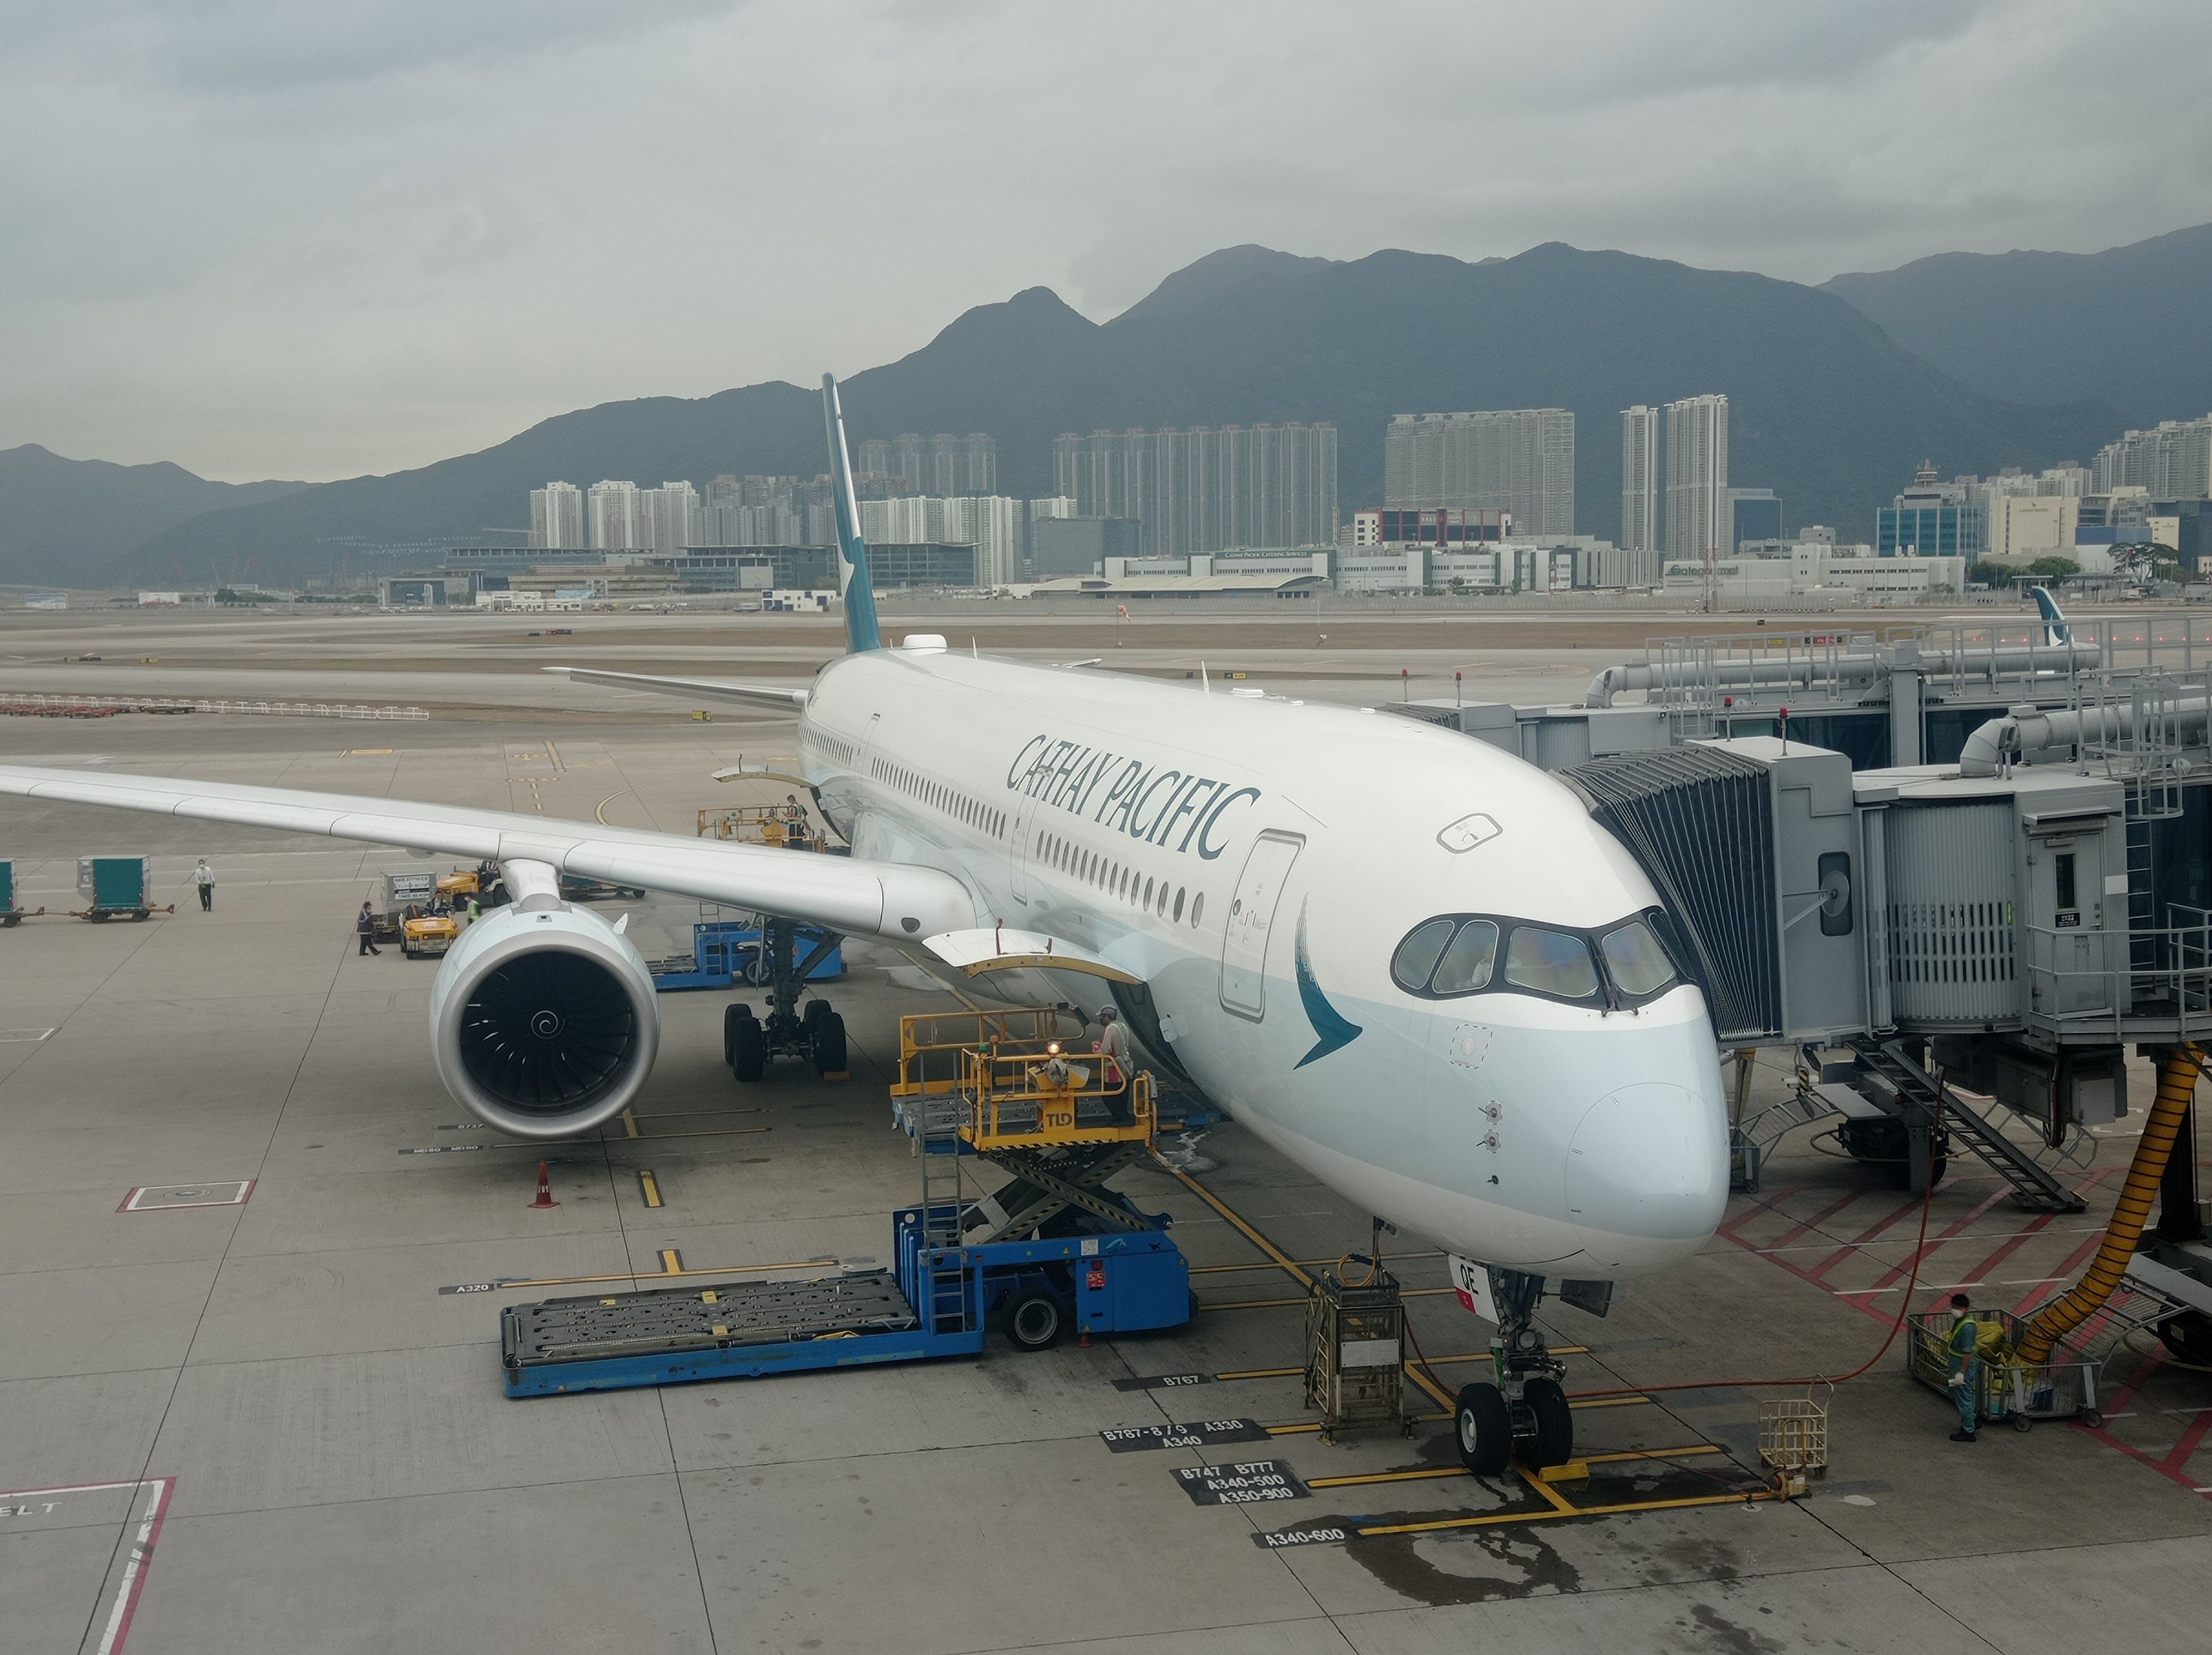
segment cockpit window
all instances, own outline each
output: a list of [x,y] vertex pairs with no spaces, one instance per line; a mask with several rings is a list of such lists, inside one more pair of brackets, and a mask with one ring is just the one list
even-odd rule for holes
[[1400,985],[1413,993],[1421,994],[1455,928],[1455,922],[1448,918],[1436,918],[1417,926],[1401,942],[1392,960],[1392,974]]
[[1580,935],[1522,925],[1513,928],[1506,952],[1505,979],[1509,985],[1566,999],[1581,999],[1595,996],[1598,987],[1597,973],[1587,942]]
[[1491,980],[1499,929],[1494,923],[1481,919],[1464,922],[1437,965],[1430,983],[1431,993],[1441,995],[1469,993],[1486,987]]
[[1626,995],[1637,998],[1655,992],[1668,984],[1675,976],[1674,966],[1650,928],[1642,920],[1632,920],[1605,934],[1600,941],[1607,972]]
[[1518,992],[1577,1004],[1601,999],[1608,1009],[1629,1009],[1656,998],[1685,980],[1665,940],[1664,910],[1654,909],[1603,928],[1583,931],[1501,916],[1443,914],[1424,921],[1406,935],[1391,958],[1391,974],[1403,990],[1425,998],[1449,998],[1487,992]]

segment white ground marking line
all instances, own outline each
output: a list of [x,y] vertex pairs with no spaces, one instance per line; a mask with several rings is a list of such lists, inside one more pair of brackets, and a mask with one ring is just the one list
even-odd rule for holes
[[150,1489],[146,1505],[140,1512],[113,1601],[96,1642],[89,1644],[90,1655],[117,1655],[123,1646],[144,1587],[147,1570],[176,1478],[158,1478],[5,1491],[0,1491],[0,1502],[49,1495],[105,1493],[122,1489]]
[[140,1519],[118,1588],[118,1596],[93,1655],[115,1655],[121,1648],[135,1614],[166,1506],[173,1487],[174,1478],[153,1479],[152,1493]]
[[2001,1281],[1996,1285],[2041,1285],[2068,1279],[2061,1276],[2026,1279],[2011,1279]]
[[50,1027],[43,1029],[0,1029],[0,1042],[41,1042],[50,1037],[58,1031],[56,1028]]

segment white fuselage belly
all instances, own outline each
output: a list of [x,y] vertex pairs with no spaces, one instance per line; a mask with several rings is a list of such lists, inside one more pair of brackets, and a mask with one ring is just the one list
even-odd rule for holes
[[[1725,1112],[1712,1035],[1699,991],[1686,983],[1633,1010],[1605,1010],[1512,992],[1417,999],[1392,983],[1391,954],[1411,928],[1436,914],[1497,914],[1589,930],[1653,907],[1657,898],[1631,859],[1562,785],[1502,752],[1410,720],[934,651],[896,649],[843,657],[821,673],[801,722],[802,760],[825,808],[864,857],[921,863],[955,874],[975,895],[976,922],[1044,932],[1079,945],[1144,980],[1175,1058],[1236,1118],[1360,1206],[1466,1256],[1556,1276],[1610,1275],[1663,1265],[1693,1251],[1717,1223],[1726,1185]],[[1076,973],[1008,972],[996,993],[1098,1007],[1109,996],[1100,978]]]

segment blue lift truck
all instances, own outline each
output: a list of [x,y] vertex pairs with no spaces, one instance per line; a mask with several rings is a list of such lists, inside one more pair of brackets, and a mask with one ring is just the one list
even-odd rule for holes
[[[1018,1349],[1043,1350],[1071,1328],[1085,1336],[1181,1326],[1195,1310],[1187,1262],[1166,1232],[1165,1214],[1146,1214],[1103,1181],[1146,1153],[1154,1125],[1150,1075],[1132,1076],[1126,1103],[1079,1065],[979,1053],[968,1066],[968,1086],[907,1108],[923,1168],[923,1201],[893,1215],[894,1267],[847,1270],[809,1280],[731,1281],[555,1299],[505,1308],[501,1319],[504,1391],[514,1398],[979,1354],[993,1319]],[[993,1193],[969,1196],[962,1165],[981,1157],[1013,1174]]]

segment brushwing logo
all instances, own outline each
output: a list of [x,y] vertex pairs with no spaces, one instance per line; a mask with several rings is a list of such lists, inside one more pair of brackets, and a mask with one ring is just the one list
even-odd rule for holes
[[1331,1005],[1320,988],[1310,966],[1308,951],[1305,908],[1302,905],[1296,936],[1294,962],[1296,978],[1302,1005],[1319,1039],[1295,1067],[1301,1068],[1349,1044],[1363,1032],[1362,1027],[1350,1023]]

